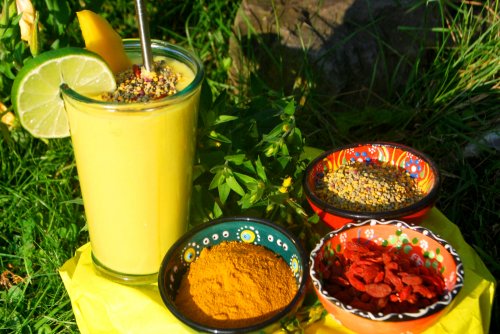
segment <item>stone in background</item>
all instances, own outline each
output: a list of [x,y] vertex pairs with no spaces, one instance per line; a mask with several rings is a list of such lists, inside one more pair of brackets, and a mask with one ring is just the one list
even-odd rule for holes
[[[438,18],[437,5],[432,3],[416,5],[419,1],[370,0],[290,0],[243,0],[234,23],[235,39],[230,40],[230,51],[233,61],[230,77],[233,83],[245,83],[251,68],[272,88],[285,87],[286,93],[291,93],[297,80],[305,81],[309,77],[314,79],[316,96],[324,102],[335,100],[355,105],[377,104],[404,87],[414,60],[420,52],[427,52],[435,43],[435,36],[430,32],[430,28],[436,26]],[[277,59],[281,58],[284,66],[280,68]],[[305,73],[306,69],[312,69],[312,76]],[[410,26],[413,30],[403,29]]]

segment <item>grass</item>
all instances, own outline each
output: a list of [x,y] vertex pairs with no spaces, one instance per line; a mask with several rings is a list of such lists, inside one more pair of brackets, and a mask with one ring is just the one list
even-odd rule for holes
[[[381,100],[377,106],[353,107],[336,98],[326,101],[315,85],[315,78],[305,62],[298,70],[303,79],[295,90],[269,89],[269,84],[254,75],[245,90],[236,91],[227,78],[231,61],[228,51],[228,43],[238,3],[224,0],[210,1],[194,0],[170,3],[159,1],[148,5],[152,23],[152,37],[171,41],[196,50],[206,66],[207,80],[212,95],[219,98],[206,113],[241,113],[240,126],[261,110],[272,110],[283,101],[296,100],[295,126],[300,129],[306,145],[326,148],[353,141],[374,139],[399,141],[426,152],[437,162],[443,175],[442,191],[436,206],[459,227],[467,242],[473,246],[497,280],[500,276],[500,258],[497,240],[500,236],[499,214],[500,162],[498,151],[480,140],[485,135],[499,129],[500,59],[499,2],[449,1],[441,4],[441,23],[435,30],[441,38],[431,50],[422,50],[422,58],[414,63],[405,89]],[[78,333],[70,302],[57,271],[79,246],[89,241],[71,144],[68,139],[44,141],[33,139],[19,127],[9,131],[3,124],[0,151],[0,271],[6,275],[0,286],[0,332],[17,333]],[[40,34],[41,50],[68,45],[82,45],[74,15],[83,3],[97,12],[102,12],[123,35],[134,36],[136,32],[133,9],[127,1],[60,2],[59,11],[54,11],[50,1],[33,1],[45,29]],[[8,48],[0,52],[4,65],[6,57],[12,57],[10,72],[16,73],[30,51],[12,30],[13,35],[1,41]],[[9,111],[9,84],[13,78],[3,66],[2,70],[1,99]],[[500,332],[500,310],[497,297],[495,302],[490,333]],[[200,146],[221,143],[207,136],[210,131],[202,131]],[[222,143],[222,148],[231,153],[239,147],[249,148],[234,139],[232,146]],[[467,144],[477,145],[477,154],[472,157],[465,155]],[[231,136],[230,127],[213,127],[222,134]],[[278,144],[268,138],[263,150]],[[280,178],[276,178],[268,187],[279,186]],[[258,215],[264,208],[255,206],[253,213]],[[229,211],[229,205],[222,203],[219,209]],[[66,24],[71,27],[66,34],[61,34]],[[275,124],[272,118],[269,122],[269,132]],[[204,120],[200,123],[207,128],[210,124]],[[384,41],[380,40],[379,47],[384,48]],[[279,65],[281,60],[277,57],[273,60]]]

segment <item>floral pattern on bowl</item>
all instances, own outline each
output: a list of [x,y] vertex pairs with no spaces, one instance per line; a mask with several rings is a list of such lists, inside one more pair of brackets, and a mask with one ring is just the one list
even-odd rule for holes
[[365,162],[370,163],[375,162],[386,163],[406,170],[412,178],[417,179],[418,185],[421,190],[428,193],[435,181],[435,174],[432,170],[432,166],[427,162],[429,158],[423,157],[422,153],[417,152],[408,147],[389,143],[366,143],[348,147],[337,151],[324,157],[321,162],[315,165],[313,171],[313,175],[315,182],[322,178],[325,172],[337,170],[342,165],[353,162]]
[[[303,182],[306,198],[313,209],[320,217],[325,222],[336,229],[349,222],[371,219],[392,219],[413,220],[417,223],[433,205],[437,197],[439,189],[440,176],[435,164],[431,159],[424,154],[402,144],[382,142],[374,142],[372,143],[359,143],[345,146],[325,152],[313,160],[306,169]],[[328,172],[337,170],[341,166],[353,162],[376,163],[383,163],[403,169],[416,181],[419,189],[424,193],[424,197],[419,201],[409,206],[390,211],[362,212],[348,210],[337,208],[321,199],[316,193],[316,189],[323,183],[323,178]]]

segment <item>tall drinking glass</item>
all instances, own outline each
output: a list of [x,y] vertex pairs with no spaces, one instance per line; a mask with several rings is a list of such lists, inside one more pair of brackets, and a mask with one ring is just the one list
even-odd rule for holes
[[[152,40],[153,57],[166,57],[176,71],[183,74],[178,86],[178,92],[171,96],[148,102],[126,103],[107,102],[94,98],[80,95],[66,86],[61,89],[70,124],[71,135],[90,238],[93,262],[98,271],[111,279],[132,284],[148,283],[156,280],[161,261],[168,248],[187,230],[189,204],[200,92],[204,74],[202,65],[198,58],[184,49],[164,42]],[[135,39],[124,40],[125,51],[133,63],[142,63],[140,41]]]

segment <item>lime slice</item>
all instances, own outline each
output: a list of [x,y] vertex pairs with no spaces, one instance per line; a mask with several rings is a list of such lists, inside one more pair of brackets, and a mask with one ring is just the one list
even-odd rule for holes
[[49,51],[29,60],[17,75],[14,82],[11,95],[13,108],[17,113],[22,126],[35,137],[44,138],[58,138],[70,136],[69,124],[60,91],[60,86],[64,83],[77,92],[86,96],[90,96],[115,90],[116,84],[112,71],[101,57],[94,53],[85,49],[68,47]]

